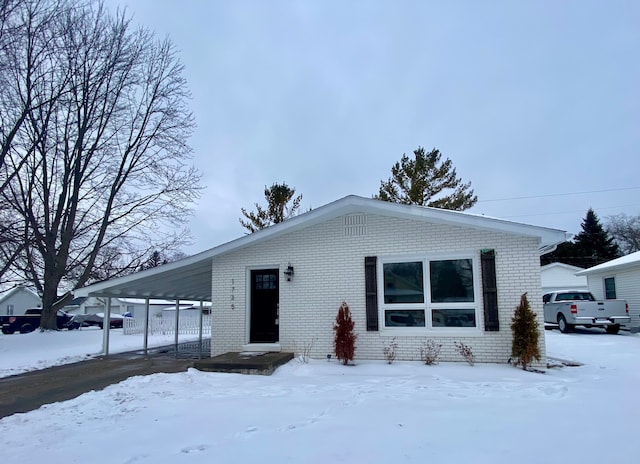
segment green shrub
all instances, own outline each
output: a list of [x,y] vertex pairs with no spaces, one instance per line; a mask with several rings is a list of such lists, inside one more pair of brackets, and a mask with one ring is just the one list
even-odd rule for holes
[[516,309],[512,321],[511,327],[513,335],[512,350],[512,359],[516,365],[521,365],[524,370],[535,360],[541,360],[538,342],[539,338],[538,323],[536,319],[536,315],[531,309],[525,292],[521,297],[520,303]]

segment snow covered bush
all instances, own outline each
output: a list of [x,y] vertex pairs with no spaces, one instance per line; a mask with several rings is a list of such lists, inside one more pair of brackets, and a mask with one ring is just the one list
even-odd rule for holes
[[521,297],[520,303],[515,310],[511,326],[513,335],[512,348],[512,360],[517,365],[521,365],[524,370],[535,360],[540,360],[538,324],[535,313],[531,309],[525,292]]
[[354,359],[355,351],[355,342],[357,335],[353,333],[354,323],[351,317],[350,311],[347,303],[343,301],[339,309],[334,328],[335,333],[334,346],[334,351],[337,359],[341,360],[344,365],[347,365],[350,361]]

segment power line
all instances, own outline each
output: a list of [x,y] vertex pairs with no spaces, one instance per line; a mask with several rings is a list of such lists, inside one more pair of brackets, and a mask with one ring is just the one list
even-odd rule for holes
[[627,188],[622,188],[601,190],[597,190],[577,192],[558,193],[539,195],[517,197],[505,198],[482,200],[478,200],[477,204],[478,203],[490,202],[505,201],[515,200],[530,199],[550,197],[577,195],[597,193],[601,193],[619,191],[638,190],[640,187],[629,187]]
[[[551,212],[539,213],[516,215],[512,215],[500,216],[505,219],[521,218],[525,217],[542,216],[547,216],[563,214],[582,213],[586,213],[584,209],[580,210],[576,210],[556,212]],[[596,213],[602,210],[622,208],[637,207],[640,205],[636,204],[630,204],[628,205],[624,205],[605,207],[594,207],[592,208]]]

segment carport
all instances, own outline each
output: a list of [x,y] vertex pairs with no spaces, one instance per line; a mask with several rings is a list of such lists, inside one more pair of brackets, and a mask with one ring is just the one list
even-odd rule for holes
[[[212,261],[213,249],[184,259],[122,277],[97,283],[74,291],[75,297],[103,297],[107,299],[107,303],[105,311],[105,321],[109,321],[111,316],[111,298],[119,297],[126,298],[136,298],[145,300],[145,323],[143,349],[146,354],[148,347],[149,313],[149,303],[151,299],[175,300],[176,309],[175,314],[175,336],[174,343],[177,353],[177,347],[179,340],[179,322],[180,314],[179,305],[181,300],[200,301],[200,309],[199,340],[202,344],[202,325],[203,303],[211,301],[212,281]],[[109,325],[105,324],[103,335],[103,355],[109,354]]]

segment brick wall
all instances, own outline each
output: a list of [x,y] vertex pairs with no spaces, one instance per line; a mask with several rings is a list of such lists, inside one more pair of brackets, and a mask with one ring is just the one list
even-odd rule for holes
[[[280,343],[283,350],[299,352],[303,345],[314,340],[311,357],[324,358],[333,351],[333,325],[339,306],[343,300],[349,304],[358,337],[356,344],[356,359],[383,359],[383,346],[395,336],[398,346],[398,360],[419,360],[421,344],[428,338],[442,344],[441,361],[463,361],[454,349],[454,340],[471,346],[478,362],[506,362],[510,356],[512,336],[510,326],[511,318],[523,292],[528,292],[532,309],[537,312],[540,325],[541,352],[544,353],[544,336],[542,312],[538,239],[511,235],[504,233],[400,219],[374,215],[360,216],[349,215],[340,217],[217,257],[213,264],[213,312],[212,355],[239,350],[248,342],[248,296],[246,284],[250,268],[278,268],[280,272]],[[480,249],[495,248],[500,326],[500,332],[484,332],[481,282],[475,282],[478,308],[477,330],[461,332],[453,328],[445,332],[426,329],[403,328],[392,330],[381,328],[379,332],[366,332],[365,306],[364,257],[371,256],[452,253],[473,253],[475,267],[480,265]],[[282,273],[290,262],[296,271],[292,281],[287,282]]]

